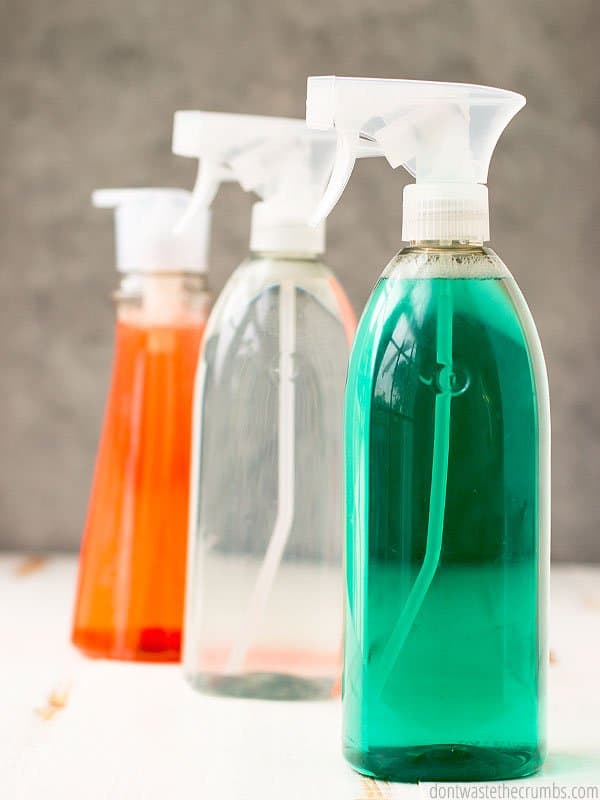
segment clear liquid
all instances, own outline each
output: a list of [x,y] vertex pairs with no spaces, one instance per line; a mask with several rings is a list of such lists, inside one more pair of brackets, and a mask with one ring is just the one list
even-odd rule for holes
[[[343,398],[349,348],[348,332],[353,333],[352,311],[339,300],[344,294],[329,271],[318,262],[253,260],[237,269],[216,308],[208,327],[196,384],[195,497],[192,509],[193,556],[190,563],[184,657],[186,675],[193,685],[207,692],[237,696],[296,699],[330,696],[338,688],[341,663],[342,452]],[[250,611],[265,556],[275,528],[279,506],[279,402],[281,383],[281,294],[283,284],[293,293],[293,350],[291,360],[294,411],[291,426],[293,449],[291,506],[293,511],[283,553],[265,603],[251,619]],[[231,661],[235,645],[247,635],[249,644],[236,668]]]
[[[520,777],[535,772],[543,759],[543,700],[546,651],[543,623],[545,612],[546,469],[544,465],[547,403],[537,340],[526,307],[512,278],[403,278],[400,268],[379,282],[361,321],[350,364],[346,408],[347,476],[347,589],[344,684],[344,752],[353,767],[367,774],[394,780],[482,780]],[[416,602],[413,589],[426,561],[433,559],[432,572]],[[448,481],[440,499],[432,489],[432,480]],[[439,536],[438,549],[427,549],[427,536]],[[437,513],[442,523],[432,531],[428,517]],[[405,622],[410,603],[417,611]]]

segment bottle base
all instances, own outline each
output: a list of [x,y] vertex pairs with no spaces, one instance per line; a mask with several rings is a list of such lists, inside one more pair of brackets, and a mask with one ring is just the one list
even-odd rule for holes
[[422,781],[445,782],[510,780],[530,776],[539,770],[543,761],[543,756],[538,749],[522,748],[482,747],[459,744],[449,744],[404,748],[377,748],[366,752],[344,747],[344,757],[356,771],[373,778],[410,783]]
[[229,697],[268,700],[293,701],[330,699],[335,696],[338,683],[335,679],[326,677],[303,677],[289,674],[270,672],[250,672],[238,675],[226,675],[214,673],[204,673],[186,674],[186,678],[193,688],[206,694]]
[[93,658],[150,663],[175,663],[181,660],[180,646],[181,642],[181,631],[158,628],[146,628],[138,631],[130,631],[122,632],[75,629],[72,636],[72,642],[86,657]]

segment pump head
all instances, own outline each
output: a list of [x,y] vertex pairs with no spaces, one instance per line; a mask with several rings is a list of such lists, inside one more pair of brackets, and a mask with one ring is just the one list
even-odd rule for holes
[[207,255],[209,242],[211,213],[209,207],[199,206],[194,215],[194,224],[179,233],[175,228],[190,206],[191,192],[173,188],[124,188],[96,190],[92,196],[92,203],[97,207],[115,209],[116,268],[121,272],[205,272],[207,267]]
[[[308,223],[309,217],[324,189],[331,170],[335,151],[335,132],[310,131],[304,120],[298,119],[198,111],[177,111],[174,118],[173,150],[177,154],[200,159],[199,170],[190,210],[192,214],[198,198],[213,199],[221,181],[237,181],[245,191],[253,191],[262,199],[253,207],[251,249],[303,253],[321,253],[324,249],[324,222],[313,228]],[[188,227],[185,218],[182,227]]]
[[512,118],[525,105],[525,97],[516,93],[490,87],[465,84],[322,76],[308,78],[307,95],[307,123],[310,128],[337,131],[337,153],[329,184],[312,218],[314,225],[327,217],[344,191],[357,158],[368,156],[384,156],[393,169],[401,165],[417,180],[415,184],[407,186],[404,193],[403,236],[404,240],[470,240],[485,241],[489,239],[489,215],[486,183],[490,161],[499,137]]

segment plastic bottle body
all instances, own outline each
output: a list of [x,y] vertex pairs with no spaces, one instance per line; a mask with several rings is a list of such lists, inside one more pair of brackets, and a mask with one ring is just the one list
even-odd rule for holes
[[194,400],[194,455],[184,656],[185,677],[200,690],[218,694],[290,699],[331,695],[339,681],[341,661],[341,562],[343,538],[342,487],[342,437],[343,397],[349,349],[355,326],[353,311],[332,273],[317,260],[264,254],[252,256],[232,274],[211,315],[199,363]]
[[173,273],[161,275],[138,274],[125,277],[117,297],[117,320],[113,369],[82,544],[72,642],[89,656],[127,660],[162,661],[180,660],[188,521],[192,393],[197,356],[210,304],[204,277]]
[[366,774],[398,781],[514,779],[537,771],[544,756],[544,702],[547,655],[545,627],[549,542],[549,407],[546,372],[537,333],[524,300],[509,272],[491,250],[414,247],[403,250],[386,269],[361,319],[350,363],[345,413],[347,541],[344,680],[344,752],[353,767]]

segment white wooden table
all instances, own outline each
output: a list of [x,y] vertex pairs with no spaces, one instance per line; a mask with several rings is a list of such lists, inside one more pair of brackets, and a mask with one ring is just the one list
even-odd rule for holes
[[[183,680],[178,666],[141,665],[85,660],[68,644],[75,571],[74,558],[35,559],[13,555],[0,558],[0,800],[97,800],[188,800],[351,800],[424,796],[423,787],[369,781],[352,772],[340,755],[340,710],[338,702],[286,703],[206,698],[192,691]],[[562,567],[553,569],[550,688],[550,755],[542,775],[528,782],[600,785],[600,568]]]

